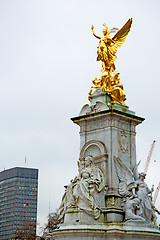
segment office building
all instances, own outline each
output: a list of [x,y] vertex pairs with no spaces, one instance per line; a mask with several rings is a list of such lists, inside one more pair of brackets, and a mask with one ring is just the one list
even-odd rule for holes
[[0,172],[0,240],[20,239],[23,235],[24,239],[35,239],[36,232],[37,210],[37,203],[38,181],[38,169],[16,167],[11,169]]

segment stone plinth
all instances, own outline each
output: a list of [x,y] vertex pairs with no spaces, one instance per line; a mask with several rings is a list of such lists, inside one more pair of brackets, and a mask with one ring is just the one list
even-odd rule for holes
[[[138,179],[137,165],[136,160],[136,147],[135,143],[136,139],[136,126],[141,123],[144,119],[135,115],[133,112],[129,111],[125,105],[124,107],[120,106],[118,111],[118,105],[120,104],[112,105],[111,109],[100,111],[102,106],[104,110],[103,102],[100,106],[100,101],[98,101],[99,107],[98,109],[92,108],[90,112],[86,111],[86,115],[83,107],[80,116],[73,118],[72,117],[72,121],[80,126],[80,148],[79,167],[80,171],[84,166],[84,160],[87,155],[90,155],[94,157],[94,164],[99,167],[102,171],[104,175],[106,183],[108,187],[106,198],[106,207],[107,221],[123,221],[124,217],[122,200],[120,196],[118,191],[119,181],[115,168],[114,157],[119,157],[124,164],[128,168],[132,170],[135,179]],[[104,101],[104,95],[103,98]]]
[[115,174],[115,170],[113,164],[113,157],[115,156],[120,158],[126,166],[134,171],[135,178],[137,179],[136,158],[136,148],[135,141],[136,131],[135,127],[145,119],[129,114],[114,109],[98,112],[92,113],[72,118],[73,122],[80,126],[80,159],[79,164],[83,166],[83,161],[86,156],[90,154],[95,158],[95,163],[98,165],[105,175],[107,182],[110,187],[109,192],[113,193],[113,192],[117,193],[118,179],[116,180]]
[[108,94],[101,89],[97,89],[94,94],[90,97],[91,104],[84,105],[78,117],[71,118],[73,122],[80,126],[80,153],[78,163],[79,174],[66,186],[65,192],[59,209],[60,213],[60,219],[63,224],[59,224],[55,230],[45,238],[51,240],[100,240],[104,239],[113,240],[129,240],[133,239],[156,240],[160,239],[160,232],[156,225],[156,217],[154,207],[151,201],[150,194],[150,190],[144,181],[145,175],[142,173],[138,176],[136,156],[136,126],[143,122],[144,118],[139,117],[126,106],[115,103],[111,103]]
[[100,224],[94,225],[85,225],[81,224],[71,225],[61,225],[59,229],[56,230],[52,233],[48,235],[46,239],[49,240],[55,240],[53,239],[60,240],[101,240],[103,239],[112,240],[159,240],[160,238],[160,231],[156,228],[154,227],[141,224],[138,227],[137,224],[126,224],[122,223],[114,224],[109,223],[104,225]]

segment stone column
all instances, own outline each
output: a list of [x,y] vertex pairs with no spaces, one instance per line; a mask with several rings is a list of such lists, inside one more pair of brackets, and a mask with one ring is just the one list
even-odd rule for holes
[[[123,163],[127,166],[127,168],[131,169],[134,174],[135,179],[138,179],[137,167],[136,158],[136,147],[135,142],[136,130],[136,126],[141,123],[144,119],[135,115],[134,112],[129,111],[127,107],[117,104],[112,104],[111,110],[106,104],[106,110],[104,110],[104,102],[96,101],[98,102],[93,101],[90,109],[90,113],[85,104],[85,111],[82,110],[80,116],[72,118],[72,121],[80,126],[80,147],[79,168],[81,169],[83,165],[84,158],[88,155],[93,156],[95,165],[96,165],[101,169],[104,174],[108,188],[106,198],[106,207],[105,211],[107,211],[107,221],[123,221],[123,204],[119,195],[118,190],[119,181],[116,172],[114,162],[114,157],[119,157]],[[99,107],[96,111],[96,107],[99,103]]]

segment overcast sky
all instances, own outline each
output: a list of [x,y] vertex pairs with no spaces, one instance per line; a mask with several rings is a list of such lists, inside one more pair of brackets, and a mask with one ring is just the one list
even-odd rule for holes
[[[92,79],[100,76],[101,63],[96,61],[96,56],[98,41],[92,34],[91,25],[95,25],[95,31],[98,35],[102,35],[102,25],[105,21],[108,26],[121,28],[130,17],[134,18],[131,30],[124,44],[117,53],[116,67],[120,74],[127,97],[126,103],[130,109],[135,111],[137,115],[146,118],[145,122],[137,127],[137,161],[142,160],[138,171],[143,170],[150,147],[155,138],[156,142],[146,180],[150,188],[154,183],[156,188],[160,179],[159,175],[160,167],[160,81],[159,75],[160,65],[159,57],[160,53],[159,41],[160,37],[159,29],[160,19],[160,0],[120,0],[109,1],[97,0],[58,0],[0,0],[0,30],[1,34],[0,41],[0,170],[6,169],[17,166],[39,168],[39,176],[38,221],[43,225],[49,212],[49,201],[51,210],[58,208],[64,191],[64,185],[77,174],[77,161],[79,157],[79,127],[70,121],[70,118],[78,115],[80,110],[84,104],[88,103],[88,93],[92,83]],[[160,209],[160,194],[155,205]],[[23,163],[26,155],[28,164]]]

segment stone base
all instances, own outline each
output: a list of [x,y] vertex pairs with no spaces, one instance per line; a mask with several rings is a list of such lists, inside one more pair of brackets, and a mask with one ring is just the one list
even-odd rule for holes
[[70,212],[68,209],[66,213],[65,212],[64,224],[71,225],[77,224],[82,225],[88,224],[91,225],[97,224],[101,223],[105,221],[105,214],[103,213],[101,213],[99,219],[94,219],[93,217],[81,210],[75,209],[70,209]]
[[54,230],[53,232],[47,235],[46,240],[100,240],[104,239],[111,240],[143,240],[160,240],[160,232],[157,228],[147,225],[140,223],[142,224],[132,223],[119,223],[115,224],[106,224],[100,225],[102,224],[92,225],[59,225],[59,229]]

